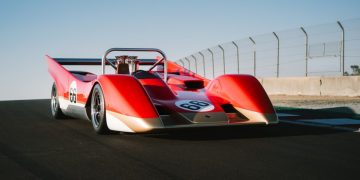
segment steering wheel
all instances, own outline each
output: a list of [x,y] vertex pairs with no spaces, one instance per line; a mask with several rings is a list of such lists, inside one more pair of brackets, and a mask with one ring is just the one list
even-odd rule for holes
[[150,71],[141,70],[137,70],[133,72],[132,75],[136,75],[135,74],[146,72],[145,73]]
[[134,72],[133,71],[132,76],[133,76],[137,78],[138,79],[149,79],[158,78],[162,79],[161,78],[159,75],[152,73],[148,71],[140,70],[138,70]]

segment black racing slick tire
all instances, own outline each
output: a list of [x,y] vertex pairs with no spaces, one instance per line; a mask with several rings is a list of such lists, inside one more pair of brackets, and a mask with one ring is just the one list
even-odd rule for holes
[[61,110],[60,107],[57,91],[57,87],[56,87],[55,83],[53,83],[51,93],[51,109],[52,117],[55,119],[65,119],[66,117]]
[[91,97],[91,107],[90,105],[91,111],[91,121],[94,129],[97,134],[108,134],[110,131],[107,126],[106,120],[106,116],[105,101],[103,92],[100,85],[98,84],[96,84],[93,89]]

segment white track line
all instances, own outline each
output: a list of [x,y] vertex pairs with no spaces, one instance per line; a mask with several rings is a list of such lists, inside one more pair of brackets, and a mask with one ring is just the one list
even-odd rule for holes
[[280,117],[293,117],[300,116],[295,114],[281,113],[277,113],[277,116]]
[[299,120],[305,122],[310,122],[322,124],[335,125],[345,125],[360,124],[360,120],[358,120],[347,118],[335,118],[331,119],[309,119]]

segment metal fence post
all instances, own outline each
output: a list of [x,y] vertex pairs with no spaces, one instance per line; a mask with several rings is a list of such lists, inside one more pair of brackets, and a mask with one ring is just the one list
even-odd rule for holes
[[209,47],[208,50],[211,54],[212,58],[212,70],[213,78],[215,78],[214,67],[214,54]]
[[240,70],[239,59],[239,48],[237,44],[233,41],[232,42],[234,46],[235,46],[237,51],[236,50],[237,54],[237,70],[238,74],[240,74]]
[[184,60],[183,62],[180,58],[179,61],[180,63],[181,61],[182,67],[185,67]]
[[192,57],[195,61],[195,73],[197,74],[198,73],[197,70],[198,69],[197,66],[197,60],[195,56],[193,55],[191,55]]
[[253,52],[254,50],[253,54],[254,68],[254,76],[256,76],[256,44],[252,37],[250,37],[248,38],[252,41],[253,45]]
[[308,35],[304,28],[302,27],[299,28],[304,32],[305,36],[305,74],[307,78],[308,74],[308,55],[309,57],[308,50],[309,49],[308,46],[309,46],[308,41]]
[[[342,33],[342,37],[341,35],[342,40],[341,41],[342,43],[341,50],[342,48],[341,53],[342,51],[341,57],[342,59],[340,63],[340,65],[342,61],[342,73],[344,77],[345,73],[345,59],[344,61],[345,55],[345,32],[344,28],[340,22],[341,21],[337,21],[337,23],[341,29]],[[341,66],[340,67],[341,69]]]
[[225,61],[225,52],[224,48],[220,45],[217,46],[222,50],[223,58],[223,74],[226,74],[226,67],[225,64],[226,66]]
[[280,58],[279,54],[280,48],[280,43],[278,35],[274,32],[273,33],[277,40],[277,77],[279,77],[279,56]]
[[198,53],[202,56],[203,62],[203,76],[205,77],[206,76],[205,71],[206,70],[205,65],[205,57],[203,53],[201,52]]
[[191,65],[189,60],[186,56],[185,59],[188,63],[188,70],[191,71]]
[[183,61],[181,60],[183,59],[179,59],[179,60],[181,63],[184,68],[185,66],[185,65]]

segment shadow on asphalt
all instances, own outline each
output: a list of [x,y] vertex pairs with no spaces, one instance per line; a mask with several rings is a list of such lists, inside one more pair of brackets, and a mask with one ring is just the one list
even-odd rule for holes
[[291,117],[287,117],[286,120],[295,120],[300,118],[303,119],[318,119],[339,118],[357,118],[359,115],[352,109],[348,107],[344,107],[341,106],[337,107],[330,108],[310,109],[297,108],[289,107],[275,107],[277,112],[283,113],[296,114],[301,116],[296,117],[296,116]]
[[180,140],[199,141],[197,140],[208,141],[218,140],[235,139],[244,139],[259,138],[282,137],[296,136],[313,135],[322,135],[340,133],[344,133],[344,131],[326,128],[320,127],[314,127],[284,123],[279,123],[279,124],[267,126],[245,126],[223,127],[200,128],[186,129],[177,129],[171,130],[150,134],[143,134],[143,136],[157,138]]
[[[247,126],[243,126],[196,128],[170,129],[163,131],[159,131],[146,134],[126,134],[132,136],[137,136],[137,135],[145,137],[181,140],[196,141],[198,140],[205,141],[235,139],[267,138],[272,137],[304,136],[305,135],[322,135],[338,133],[343,133],[344,131],[318,127],[314,127],[284,123],[267,126],[257,126],[251,125]],[[89,134],[93,133],[92,131],[91,124],[83,120],[69,118],[60,121],[52,120],[49,107],[50,101],[48,100],[25,100],[23,101],[15,101],[1,102],[0,106],[5,114],[3,118],[11,118],[13,119],[9,125],[13,126],[17,122],[21,123],[23,117],[27,117],[27,119],[34,121],[28,125],[35,125],[38,123],[44,124],[41,126],[51,125],[54,123],[58,124],[59,123],[77,132],[83,131],[83,133]],[[283,109],[285,108],[276,111],[290,113],[301,114],[301,116],[322,117],[335,117],[335,114],[328,113],[328,111],[299,109]],[[111,133],[111,136],[117,136],[125,133]],[[21,111],[18,109],[24,109]],[[49,122],[50,124],[44,122]],[[32,126],[27,127],[31,128]]]

